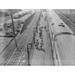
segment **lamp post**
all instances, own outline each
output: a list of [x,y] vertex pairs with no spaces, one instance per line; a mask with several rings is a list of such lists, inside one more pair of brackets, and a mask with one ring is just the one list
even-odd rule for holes
[[15,44],[18,51],[19,49],[17,43],[15,36],[15,28],[13,19],[12,10],[10,10],[10,16],[12,24],[13,32],[13,37],[15,41]]

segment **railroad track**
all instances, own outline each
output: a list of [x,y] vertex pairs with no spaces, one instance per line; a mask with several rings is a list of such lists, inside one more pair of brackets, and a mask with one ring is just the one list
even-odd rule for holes
[[[14,57],[16,57],[16,53],[17,55],[21,56],[19,55],[19,52],[17,50],[14,50],[15,49],[15,45],[14,44],[16,43],[14,41],[11,42],[11,44],[9,44],[9,46],[7,47],[7,52],[8,50],[10,51],[10,48],[11,48],[11,50],[14,50],[13,55],[11,57],[8,55],[8,57],[10,57],[10,60],[8,60],[7,64],[9,64],[10,61],[11,59],[13,60]],[[27,31],[23,31],[23,33],[20,35],[17,36],[16,39],[18,43],[18,47],[20,45],[23,46],[20,44],[22,40],[24,43],[23,43],[24,45],[26,44],[26,41],[25,40],[26,38],[25,37],[28,36],[28,34],[30,31],[28,30]],[[32,21],[31,23],[27,23],[31,25],[33,25],[33,24],[35,25]],[[39,15],[39,12],[36,12],[37,14],[35,16],[38,16]],[[5,55],[5,57],[2,58],[6,59],[5,62],[7,59],[5,58],[7,54],[4,54]],[[31,26],[28,26],[29,28],[31,28]],[[33,28],[31,29],[31,32]],[[16,58],[14,60],[16,59],[19,60]],[[24,40],[23,38],[25,38]],[[19,39],[21,39],[20,41]],[[37,18],[35,17],[37,19],[38,17]],[[35,19],[32,19],[35,20]],[[36,21],[37,21],[37,20]],[[33,26],[32,26],[33,27]],[[26,33],[26,34],[25,34]],[[30,35],[30,34],[29,34]],[[19,40],[19,41],[18,40]],[[25,41],[25,42],[24,42]],[[20,43],[19,42],[20,42]],[[24,43],[25,43],[25,44]],[[14,45],[14,46],[13,45]],[[13,47],[12,46],[13,46]],[[10,48],[9,48],[10,47]],[[12,48],[11,47],[12,47]],[[5,48],[6,49],[6,48]],[[6,52],[5,53],[6,53]],[[21,52],[20,52],[21,53]],[[18,53],[18,54],[17,54]],[[18,56],[17,56],[18,57]]]

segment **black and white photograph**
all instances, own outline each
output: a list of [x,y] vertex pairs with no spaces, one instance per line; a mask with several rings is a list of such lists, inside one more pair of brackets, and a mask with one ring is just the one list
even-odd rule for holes
[[73,0],[0,0],[0,75],[75,75],[75,1]]
[[75,65],[75,9],[0,9],[0,66],[70,66]]

